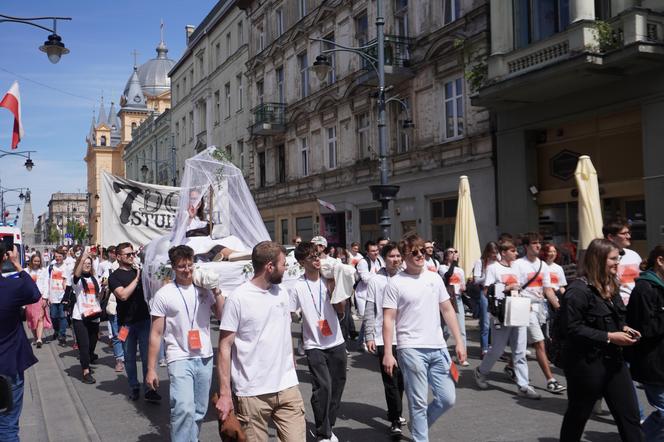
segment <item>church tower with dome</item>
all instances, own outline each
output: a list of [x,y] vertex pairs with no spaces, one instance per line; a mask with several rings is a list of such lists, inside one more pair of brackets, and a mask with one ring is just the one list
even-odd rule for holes
[[125,148],[132,140],[132,134],[148,117],[159,115],[171,107],[170,79],[167,74],[176,62],[167,56],[168,50],[164,42],[162,33],[161,40],[156,48],[157,56],[139,66],[135,63],[120,99],[120,109],[116,111],[115,104],[111,103],[110,109],[107,114],[102,97],[97,117],[93,116],[90,130],[86,138],[87,149],[84,159],[87,164],[87,189],[90,200],[89,224],[92,244],[108,245],[117,239],[104,240],[102,232],[102,217],[100,192],[103,171],[122,177],[126,176],[123,155]]

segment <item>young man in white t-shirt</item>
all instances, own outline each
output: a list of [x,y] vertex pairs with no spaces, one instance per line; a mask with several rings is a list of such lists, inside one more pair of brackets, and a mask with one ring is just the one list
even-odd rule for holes
[[[529,384],[528,367],[526,358],[527,340],[527,326],[507,327],[501,324],[497,319],[493,317],[492,334],[492,345],[484,357],[479,367],[475,368],[474,375],[476,384],[482,391],[489,387],[485,377],[487,376],[509,342],[512,350],[512,359],[515,375],[515,381],[518,386],[517,392],[519,396],[531,399],[540,399],[541,395],[534,390]],[[500,259],[487,267],[484,284],[487,290],[493,285],[495,290],[496,296],[504,298],[505,291],[519,290],[520,286],[518,274],[512,264],[517,259],[517,249],[513,242],[506,240],[499,244]]]
[[65,263],[65,257],[67,253],[66,248],[59,248],[54,250],[54,263],[48,267],[48,272],[49,276],[48,283],[49,312],[53,326],[54,333],[51,340],[58,340],[60,345],[64,345],[66,341],[67,322],[65,312],[66,305],[62,302],[68,287],[72,286],[72,271],[69,266]]
[[268,441],[267,427],[269,418],[273,418],[280,442],[303,442],[306,438],[306,429],[303,400],[299,391],[292,350],[291,323],[288,292],[279,286],[286,270],[286,255],[283,247],[273,241],[263,241],[255,246],[252,253],[253,278],[236,289],[226,300],[220,326],[219,348],[217,360],[217,371],[220,387],[220,398],[215,406],[223,422],[234,408],[233,399],[237,402],[236,414],[247,436],[247,441]]
[[[390,432],[391,436],[399,436],[403,433],[401,428],[406,421],[402,416],[402,400],[404,389],[404,382],[402,372],[398,367],[394,367],[392,375],[388,375],[383,368],[382,360],[385,353],[382,333],[383,327],[383,311],[382,307],[385,289],[390,279],[400,271],[402,258],[396,242],[390,241],[382,248],[381,253],[385,265],[369,282],[367,290],[367,301],[363,321],[366,344],[369,352],[377,354],[381,372],[387,406],[388,419],[391,423]],[[396,333],[393,333],[392,354],[396,354]]]
[[538,233],[533,232],[523,235],[522,242],[526,252],[525,256],[516,260],[513,266],[517,273],[522,291],[520,295],[530,297],[531,304],[530,322],[527,331],[527,340],[535,349],[537,361],[547,381],[547,391],[556,394],[561,394],[567,389],[555,379],[551,370],[545,347],[545,335],[541,327],[547,323],[549,305],[556,311],[560,306],[552,286],[548,265],[538,258],[541,250],[542,236]]
[[290,290],[290,305],[291,315],[297,315],[296,311],[301,310],[303,322],[302,329],[304,348],[313,382],[311,402],[315,421],[317,441],[338,441],[332,430],[335,423],[346,380],[346,357],[345,343],[338,318],[338,314],[344,314],[345,301],[333,305],[330,301],[332,291],[329,286],[334,284],[334,280],[327,280],[320,275],[321,268],[320,255],[315,245],[310,242],[303,242],[295,248],[295,258],[304,269],[304,273]]
[[426,241],[425,244],[426,255],[425,262],[425,268],[429,271],[434,272],[438,272],[439,270],[440,263],[435,256],[434,251],[434,244],[430,241]]
[[[397,363],[392,350],[393,331],[396,326],[398,365],[402,372],[405,380],[405,389],[408,400],[412,435],[415,442],[428,441],[428,429],[434,422],[454,405],[456,397],[455,387],[451,372],[452,362],[444,339],[439,316],[441,313],[455,340],[457,357],[460,362],[466,361],[466,349],[458,327],[455,311],[450,302],[449,296],[441,278],[437,274],[425,270],[425,257],[424,240],[413,234],[403,238],[398,245],[406,266],[405,270],[391,278],[384,293],[383,308],[383,330],[384,350],[383,365],[386,372],[391,375]],[[430,386],[433,394],[433,401],[428,404],[428,392]]]
[[172,441],[198,441],[201,426],[208,407],[213,367],[213,351],[210,336],[210,312],[220,319],[224,302],[219,289],[209,290],[198,287],[193,284],[193,265],[194,251],[189,246],[181,245],[169,249],[169,259],[175,274],[175,281],[165,285],[156,292],[151,304],[152,324],[150,334],[146,383],[152,390],[157,390],[159,383],[156,367],[158,355],[163,339],[165,343],[166,356],[170,385],[170,435]]
[[618,276],[620,280],[620,291],[623,302],[627,307],[632,290],[635,285],[635,280],[640,274],[640,265],[642,261],[641,257],[635,252],[628,248],[631,244],[631,233],[628,223],[621,220],[615,220],[602,227],[604,237],[615,244],[620,249],[620,260],[618,268]]
[[[364,259],[360,260],[356,266],[358,281],[355,290],[355,303],[357,308],[357,312],[360,318],[364,316],[366,301],[368,283],[385,264],[379,254],[379,245],[372,241],[368,241],[365,245],[366,255]],[[364,340],[364,326],[361,326],[358,338],[362,352],[367,350]]]

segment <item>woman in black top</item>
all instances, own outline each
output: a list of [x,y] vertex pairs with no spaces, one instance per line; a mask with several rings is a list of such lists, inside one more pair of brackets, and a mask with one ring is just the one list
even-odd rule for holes
[[627,309],[627,324],[641,331],[642,337],[630,352],[630,370],[634,380],[642,383],[648,402],[656,409],[645,420],[642,427],[646,441],[664,441],[664,245],[658,245],[650,253],[647,261],[642,266],[644,270],[637,279],[635,287],[630,296],[630,300]]
[[595,239],[590,243],[583,262],[584,277],[576,280],[569,286],[561,305],[560,325],[564,338],[562,353],[564,370],[568,383],[568,407],[563,420],[560,436],[562,442],[579,441],[596,401],[604,397],[617,425],[622,441],[643,441],[640,427],[638,405],[631,378],[623,357],[623,347],[635,344],[640,337],[639,332],[625,325],[625,307],[620,296],[617,275],[619,251],[613,243],[604,239]]

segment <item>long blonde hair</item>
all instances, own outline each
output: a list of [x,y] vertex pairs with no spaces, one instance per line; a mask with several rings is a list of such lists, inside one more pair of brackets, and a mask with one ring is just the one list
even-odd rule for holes
[[614,250],[618,250],[618,247],[612,242],[606,239],[594,239],[590,244],[585,254],[583,264],[583,273],[589,284],[593,285],[599,292],[603,299],[608,300],[612,299],[619,290],[619,283],[616,277],[608,273],[606,269],[606,263],[609,254]]

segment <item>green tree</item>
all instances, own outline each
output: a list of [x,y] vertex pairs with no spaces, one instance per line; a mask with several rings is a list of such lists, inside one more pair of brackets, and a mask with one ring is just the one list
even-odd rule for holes
[[75,220],[70,220],[67,224],[67,228],[66,232],[71,234],[75,243],[83,244],[87,237],[87,229],[85,225]]

